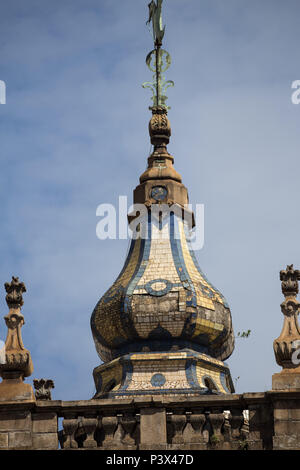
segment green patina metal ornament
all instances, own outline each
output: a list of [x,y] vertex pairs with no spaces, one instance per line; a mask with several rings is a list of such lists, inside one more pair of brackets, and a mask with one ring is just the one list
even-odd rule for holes
[[153,31],[153,37],[155,45],[160,45],[162,44],[162,40],[164,36],[165,30],[165,25],[163,28],[162,17],[162,4],[163,0],[157,0],[157,3],[153,0],[149,3],[148,7],[149,9],[149,18],[146,24],[150,24],[151,20],[152,21]]
[[152,81],[143,83],[142,87],[151,89],[153,94],[152,96],[153,106],[149,108],[161,106],[166,109],[171,109],[166,104],[167,97],[165,93],[167,88],[174,86],[174,82],[171,80],[166,80],[163,74],[170,66],[171,62],[171,57],[168,52],[161,48],[166,26],[163,26],[162,17],[162,4],[163,0],[157,0],[157,3],[153,0],[148,4],[149,12],[149,17],[147,24],[152,22],[153,32],[153,37],[155,49],[148,54],[146,58],[146,63],[149,69],[154,73]]

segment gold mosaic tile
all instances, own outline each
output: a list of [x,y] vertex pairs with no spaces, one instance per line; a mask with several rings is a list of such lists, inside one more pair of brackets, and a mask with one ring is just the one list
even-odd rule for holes
[[[225,303],[219,293],[203,278],[195,265],[190,253],[187,243],[184,230],[184,226],[182,221],[178,221],[179,228],[181,239],[182,250],[185,263],[187,269],[194,286],[196,292],[197,300],[197,304],[211,310],[215,310],[213,300],[215,300],[223,304]],[[212,299],[202,293],[199,283],[207,287],[212,291],[214,295]]]
[[[119,296],[116,296],[109,301],[103,304],[103,299],[98,308],[95,317],[95,324],[101,324],[101,333],[104,339],[110,344],[116,337],[119,337],[123,334],[126,338],[126,334],[121,323],[119,312]],[[113,296],[114,292],[117,292],[119,287],[125,287],[135,271],[139,255],[141,243],[139,238],[135,243],[134,249],[128,264],[124,272],[111,287],[107,294]],[[101,305],[105,305],[105,308],[101,309]]]
[[218,336],[219,332],[223,330],[224,326],[222,324],[218,324],[205,319],[197,318],[196,322],[196,326],[194,331],[193,336],[194,337],[200,334],[204,333],[208,334],[210,341],[212,341]]

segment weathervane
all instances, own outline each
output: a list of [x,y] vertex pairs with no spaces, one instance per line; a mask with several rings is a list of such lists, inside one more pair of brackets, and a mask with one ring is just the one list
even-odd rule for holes
[[149,18],[146,24],[150,24],[152,22],[153,31],[154,49],[146,56],[146,63],[149,69],[154,73],[152,82],[146,82],[142,84],[143,88],[150,88],[153,94],[152,98],[153,105],[150,109],[154,107],[161,107],[166,110],[170,108],[166,104],[167,97],[165,94],[166,89],[174,85],[174,81],[170,80],[166,81],[163,74],[169,67],[171,63],[171,57],[168,52],[161,48],[166,26],[163,26],[162,17],[162,4],[163,0],[153,0],[148,4],[149,12]]
[[157,0],[157,5],[154,0],[152,0],[149,4],[148,6],[149,10],[149,18],[146,24],[149,24],[152,20],[153,32],[153,37],[155,45],[157,44],[162,45],[162,41],[165,31],[165,25],[163,28],[162,19],[162,4],[163,0]]

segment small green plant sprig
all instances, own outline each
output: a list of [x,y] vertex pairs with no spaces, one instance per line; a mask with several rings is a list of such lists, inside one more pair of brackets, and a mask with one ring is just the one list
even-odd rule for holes
[[250,336],[251,330],[246,330],[248,331],[239,332],[237,333],[237,337],[242,338],[248,338]]

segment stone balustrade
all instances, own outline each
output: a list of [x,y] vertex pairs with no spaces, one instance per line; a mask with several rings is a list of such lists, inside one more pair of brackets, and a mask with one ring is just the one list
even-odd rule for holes
[[300,449],[300,392],[292,391],[270,391],[261,393],[214,395],[191,397],[186,402],[183,397],[168,396],[142,397],[119,400],[108,399],[98,400],[74,401],[39,400],[30,402],[18,402],[0,403],[0,449],[87,449],[110,450],[234,450],[279,449]]

